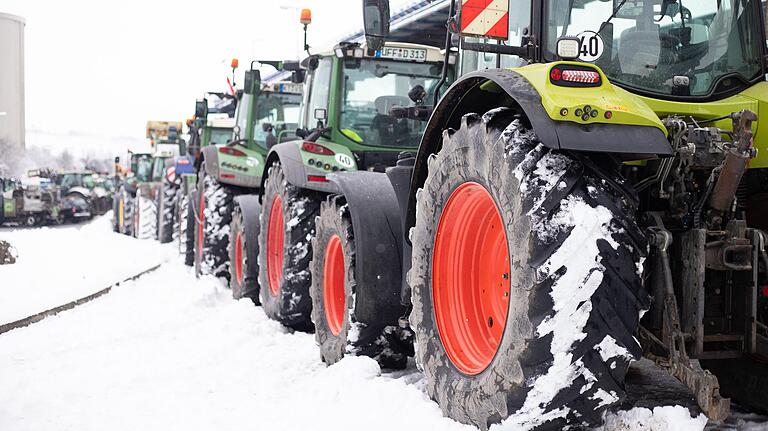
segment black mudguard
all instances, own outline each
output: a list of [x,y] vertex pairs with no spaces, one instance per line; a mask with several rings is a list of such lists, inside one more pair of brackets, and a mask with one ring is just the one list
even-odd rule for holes
[[[307,177],[308,173],[300,155],[299,146],[296,141],[292,141],[274,145],[270,150],[266,159],[266,165],[267,169],[276,161],[280,162],[287,181],[294,186],[306,189],[329,193],[338,193],[339,189],[333,181],[325,182],[308,182]],[[263,189],[267,174],[266,170],[262,180],[261,188]],[[329,174],[326,178],[330,178]]]
[[[207,161],[204,166],[206,174],[214,178],[219,178],[218,148],[214,146],[209,146],[202,148],[201,152],[203,157],[198,158],[200,165],[203,160]],[[197,166],[198,173],[201,166]]]
[[395,321],[405,314],[406,308],[401,304],[402,256],[402,223],[396,194],[386,174],[366,171],[329,174],[328,179],[336,185],[345,198],[350,212],[355,240],[356,256],[355,278],[358,282],[358,288],[371,289],[374,300],[363,304],[356,304],[356,313],[360,321]]
[[[234,197],[243,215],[243,222],[246,234],[246,249],[247,259],[251,262],[258,263],[258,238],[260,231],[260,219],[261,207],[258,195],[247,194]],[[258,273],[245,273],[245,280],[243,292],[243,296],[258,300],[259,290],[258,277]]]

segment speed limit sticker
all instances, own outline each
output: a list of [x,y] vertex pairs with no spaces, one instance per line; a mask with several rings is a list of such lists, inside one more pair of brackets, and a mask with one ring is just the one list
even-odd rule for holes
[[339,153],[340,154],[336,154],[335,159],[339,164],[347,168],[350,168],[354,166],[354,162],[352,158],[347,155]]
[[586,62],[593,62],[602,56],[604,49],[604,43],[600,35],[592,31],[585,31],[578,34],[577,37],[580,42],[579,53],[579,60]]

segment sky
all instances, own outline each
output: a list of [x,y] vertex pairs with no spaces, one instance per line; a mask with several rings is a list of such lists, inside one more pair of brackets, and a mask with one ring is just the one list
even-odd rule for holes
[[[169,0],[132,0],[128,1],[82,0],[0,0],[0,11],[25,17],[26,125],[28,132],[83,134],[112,137],[144,138],[145,122],[149,119],[183,121],[194,113],[194,100],[210,90],[222,91],[226,89],[226,78],[232,75],[230,61],[234,56],[241,61],[235,81],[241,84],[243,70],[255,59],[299,59],[302,53],[303,33],[299,18],[300,8],[311,8],[313,21],[309,28],[309,43],[314,49],[329,48],[342,37],[360,28],[362,24],[362,0],[259,0],[222,2]],[[392,0],[393,10],[410,1]]]

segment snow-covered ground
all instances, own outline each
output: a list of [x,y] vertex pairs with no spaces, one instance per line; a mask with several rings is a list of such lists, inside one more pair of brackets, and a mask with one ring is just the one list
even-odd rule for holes
[[[0,335],[0,430],[24,431],[67,430],[232,430],[236,429],[318,431],[329,430],[475,430],[443,417],[437,405],[426,396],[424,379],[412,364],[403,372],[383,373],[376,362],[367,358],[347,358],[329,368],[322,363],[312,334],[290,333],[247,300],[235,301],[217,279],[197,277],[175,257],[153,272],[119,286],[103,297],[35,324]],[[108,223],[98,220],[79,229],[83,233],[65,237],[62,229],[50,229],[36,242],[22,239],[36,231],[12,232],[20,246],[19,255],[44,262],[53,257],[41,248],[65,239],[80,238],[79,249],[87,242],[133,251],[135,259],[166,258],[172,247],[112,235]],[[669,406],[649,409],[637,408],[610,415],[601,430],[656,431],[697,431],[704,428],[705,417],[692,418],[687,407]],[[90,271],[108,275],[130,264],[123,260],[118,264],[102,257],[95,264],[69,266],[57,279],[76,280],[78,276],[95,282]],[[12,277],[56,279],[42,270],[33,271],[29,261],[26,271],[14,273]],[[0,274],[4,290],[10,274]],[[109,253],[103,249],[92,256]]]
[[8,323],[89,295],[162,262],[175,255],[173,248],[153,241],[140,241],[111,232],[111,212],[90,223],[36,228],[0,228],[0,238],[11,243],[18,251],[17,264],[0,266],[0,324]]

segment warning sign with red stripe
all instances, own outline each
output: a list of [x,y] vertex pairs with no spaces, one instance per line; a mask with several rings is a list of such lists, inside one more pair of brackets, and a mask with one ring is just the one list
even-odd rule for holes
[[461,34],[475,36],[500,39],[508,39],[509,31],[509,0],[462,0],[460,20]]

